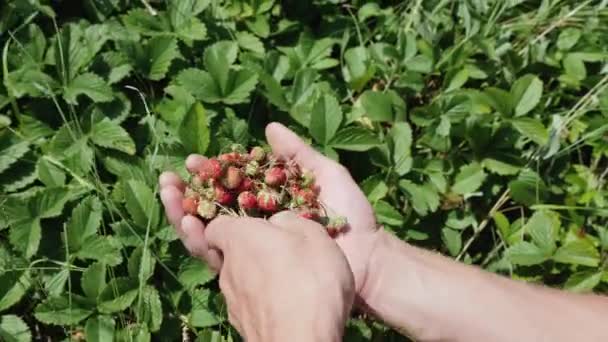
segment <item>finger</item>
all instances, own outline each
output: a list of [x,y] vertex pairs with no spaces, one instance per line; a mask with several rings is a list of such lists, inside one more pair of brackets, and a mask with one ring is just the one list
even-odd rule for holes
[[286,159],[293,159],[302,167],[310,170],[314,172],[318,170],[321,165],[325,161],[325,157],[323,156],[299,138],[295,133],[279,123],[270,123],[266,128],[266,136],[274,154],[275,154]]
[[176,173],[172,172],[163,172],[159,177],[159,185],[161,189],[162,189],[169,186],[173,186],[177,188],[182,191],[185,189],[185,185],[182,180]]
[[179,231],[181,227],[181,221],[184,216],[184,212],[182,206],[183,192],[176,187],[172,185],[168,185],[161,189],[160,194],[161,200],[164,206],[166,215],[169,222],[171,224]]
[[218,250],[225,256],[230,253],[232,245],[237,245],[241,249],[253,247],[260,245],[264,245],[273,239],[272,233],[276,233],[271,229],[272,225],[261,219],[224,216],[219,216],[210,222],[205,230],[205,235],[209,247]]
[[269,222],[281,228],[306,236],[319,236],[321,235],[327,237],[327,234],[322,226],[314,221],[305,219],[300,217],[292,211],[283,211],[276,214],[269,218]]
[[196,154],[192,154],[187,157],[187,158],[185,163],[187,168],[190,173],[198,173],[200,170],[203,163],[207,158],[203,156]]
[[208,265],[214,272],[218,273],[222,265],[222,260],[217,252],[217,251],[210,250],[204,234],[204,230],[205,228],[203,222],[197,218],[191,215],[187,215],[183,217],[181,224],[181,229],[179,233],[180,238],[186,248],[192,255],[203,258]]

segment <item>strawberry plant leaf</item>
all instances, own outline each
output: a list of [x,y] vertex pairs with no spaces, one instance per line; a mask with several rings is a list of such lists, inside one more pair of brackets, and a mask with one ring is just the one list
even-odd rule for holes
[[102,216],[102,207],[101,203],[97,197],[91,196],[80,202],[72,211],[71,219],[68,223],[66,230],[66,235],[67,239],[66,243],[70,251],[75,252],[79,250],[86,239],[96,234],[101,222]]
[[147,325],[149,331],[154,332],[159,330],[163,319],[163,314],[159,293],[153,286],[144,286],[140,292],[137,302],[138,309],[135,312],[139,323]]
[[445,227],[444,227],[441,232],[442,239],[444,242],[450,254],[450,255],[454,256],[458,255],[462,247],[462,242],[461,233],[455,230]]
[[152,80],[159,80],[163,79],[168,71],[171,64],[174,59],[179,56],[177,42],[175,39],[167,37],[153,37],[148,43],[148,50],[149,64],[147,67],[147,76]]
[[203,263],[199,260],[195,258],[189,258],[182,263],[178,276],[180,283],[187,289],[191,289],[198,285],[203,285],[212,280],[215,276],[211,270]]
[[556,248],[555,240],[556,240],[555,232],[557,228],[553,219],[546,211],[536,211],[522,229],[531,236],[532,240],[536,246],[538,246],[545,255],[550,256],[552,255]]
[[543,82],[537,77],[533,75],[525,75],[518,79],[513,85],[511,89],[511,97],[514,104],[514,112],[515,116],[522,116],[528,113],[537,106],[540,101],[543,91]]
[[111,87],[99,76],[93,73],[85,73],[75,77],[64,90],[64,98],[68,103],[76,105],[78,95],[84,94],[94,101],[99,102],[107,102],[113,100],[113,95]]
[[394,124],[390,132],[393,145],[393,152],[392,157],[395,167],[395,171],[398,175],[402,176],[408,173],[412,166],[413,160],[411,156],[412,136],[411,128],[407,122],[399,122]]
[[325,145],[333,138],[340,125],[342,118],[342,112],[337,101],[333,95],[324,95],[318,99],[314,105],[311,116],[309,131],[312,136],[320,143]]
[[329,143],[329,146],[336,149],[355,151],[366,151],[381,144],[376,136],[368,130],[360,127],[352,126],[340,129]]
[[63,297],[49,297],[35,307],[34,314],[36,319],[46,324],[59,325],[71,325],[79,323],[93,313],[93,309],[82,299],[76,295],[71,295],[70,298]]
[[160,208],[159,208],[158,203],[151,189],[143,182],[135,180],[130,180],[124,183],[125,189],[125,193],[126,207],[134,223],[141,228],[145,229],[148,227],[153,230],[157,228],[159,223]]
[[542,146],[546,145],[549,138],[549,134],[547,130],[542,123],[535,119],[531,118],[519,118],[512,121],[513,127],[519,131],[522,135],[531,140]]
[[30,218],[15,222],[10,227],[9,239],[12,245],[19,251],[23,253],[25,257],[29,259],[38,251],[41,235],[40,218]]
[[140,283],[143,283],[149,279],[153,275],[156,264],[156,260],[151,254],[149,249],[140,246],[134,249],[128,261],[128,273],[131,278],[138,279]]
[[393,226],[399,226],[403,225],[404,221],[402,214],[387,202],[382,200],[378,200],[374,205],[374,209],[378,222],[381,223]]
[[475,163],[468,164],[461,167],[455,179],[455,183],[452,187],[452,192],[459,194],[469,194],[474,192],[478,190],[481,186],[486,178],[486,174],[479,163],[473,162]]
[[587,240],[576,240],[567,243],[557,249],[553,257],[556,262],[593,267],[597,267],[600,261],[600,255],[596,247],[592,243]]
[[385,122],[390,121],[393,119],[392,101],[388,94],[380,92],[372,91],[365,91],[360,97],[357,102],[363,109],[369,118],[373,121]]
[[109,316],[103,315],[92,317],[87,320],[85,328],[85,335],[87,341],[95,342],[99,342],[110,341],[114,338],[115,326],[116,325],[114,319]]
[[360,47],[349,48],[344,54],[345,65],[342,69],[342,71],[345,81],[349,83],[350,88],[355,91],[359,91],[374,77],[375,69],[371,62],[368,51],[365,47],[359,46]]
[[41,157],[36,165],[36,171],[38,179],[44,183],[48,187],[61,187],[65,185],[66,177],[65,172],[55,164],[52,163],[47,159]]
[[[29,269],[23,270],[3,271],[0,274],[0,311],[4,311],[19,302],[24,295],[30,288],[32,284],[32,280]],[[24,263],[19,262],[17,266],[25,267]]]
[[186,90],[196,98],[204,102],[213,103],[219,102],[222,96],[219,88],[212,77],[208,72],[198,69],[189,68],[184,70],[177,75],[177,82]]
[[18,141],[17,139],[13,138],[7,133],[0,133],[0,174],[7,169],[14,163],[26,154],[29,150],[29,141]]
[[94,144],[103,147],[110,148],[124,152],[130,155],[135,154],[135,145],[129,134],[117,123],[105,117],[103,120],[93,124],[90,137]]
[[547,189],[545,184],[541,178],[533,171],[529,169],[524,169],[520,174],[516,180],[510,182],[508,185],[512,198],[517,202],[528,206],[542,202],[547,194]]
[[196,102],[192,106],[183,119],[179,129],[180,140],[185,148],[187,153],[196,153],[204,155],[210,143],[210,134],[208,125],[208,121],[205,109],[200,102]]
[[224,95],[222,101],[227,104],[235,104],[242,103],[246,101],[250,94],[255,88],[257,84],[257,74],[251,70],[245,69],[241,69],[233,71],[230,76],[231,81],[230,88],[229,92]]
[[539,247],[529,242],[521,241],[508,248],[506,252],[506,255],[509,261],[516,265],[528,266],[535,265],[542,263],[548,259],[547,254]]
[[30,329],[26,323],[18,316],[14,315],[4,315],[0,317],[0,337],[3,341],[20,342],[29,342],[32,338]]
[[565,283],[564,288],[570,291],[580,293],[591,292],[600,282],[602,278],[602,272],[592,271],[581,271],[571,275]]
[[121,263],[122,259],[119,242],[111,236],[102,236],[94,235],[84,241],[81,248],[74,255],[78,258],[85,260],[90,259],[106,263],[111,266],[115,266]]
[[121,311],[129,307],[137,296],[138,292],[138,282],[132,279],[125,277],[117,277],[109,281],[97,298],[97,307],[100,312],[108,314]]
[[92,298],[97,298],[106,285],[106,265],[102,262],[93,263],[83,272],[81,280],[81,286],[83,290],[87,297]]
[[213,44],[206,49],[203,56],[204,66],[214,80],[221,94],[227,94],[229,85],[230,68],[236,60],[238,51],[238,46],[235,42],[229,41],[221,41]]

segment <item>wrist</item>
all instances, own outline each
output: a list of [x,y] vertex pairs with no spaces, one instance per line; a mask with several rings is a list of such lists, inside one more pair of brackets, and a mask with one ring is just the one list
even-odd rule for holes
[[[342,340],[346,319],[343,315],[330,315],[331,309],[325,307],[326,314],[320,314],[303,317],[302,312],[291,314],[282,314],[279,318],[264,320],[266,321],[263,327],[250,327],[250,329],[245,329],[244,334],[245,340],[253,342],[273,342],[277,341],[309,342],[307,341],[337,342]],[[319,304],[319,309],[323,306]]]

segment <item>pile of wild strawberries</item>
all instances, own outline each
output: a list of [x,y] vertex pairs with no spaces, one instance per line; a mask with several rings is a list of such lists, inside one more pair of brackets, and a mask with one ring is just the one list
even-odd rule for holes
[[261,217],[266,218],[281,210],[293,210],[301,217],[317,221],[326,227],[329,235],[334,237],[347,225],[344,217],[328,217],[325,208],[318,198],[318,189],[314,183],[314,176],[310,171],[302,170],[293,160],[284,160],[266,152],[261,146],[253,147],[247,154],[242,147],[234,146],[232,152],[222,154],[215,158],[206,159],[201,166],[198,173],[191,174],[182,205],[185,212],[199,217],[205,221],[209,221],[219,214]]

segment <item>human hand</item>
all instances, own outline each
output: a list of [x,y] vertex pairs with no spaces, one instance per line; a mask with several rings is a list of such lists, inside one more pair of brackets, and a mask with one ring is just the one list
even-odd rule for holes
[[239,218],[223,216],[211,221],[204,233],[209,249],[221,251],[222,261],[220,271],[219,285],[226,299],[230,321],[247,341],[341,341],[344,326],[351,309],[355,294],[353,277],[344,255],[320,225],[315,222],[303,219],[291,212],[282,212],[271,217],[268,221],[257,218]]
[[345,167],[319,153],[300,139],[295,133],[278,123],[270,123],[266,129],[266,136],[274,154],[287,159],[293,159],[303,168],[312,171],[315,176],[315,182],[320,188],[319,199],[328,209],[331,215],[339,215],[347,217],[348,225],[346,231],[338,235],[335,240],[345,254],[354,275],[357,294],[361,300],[366,301],[365,282],[374,275],[369,268],[369,261],[379,236],[373,209],[362,192]]

